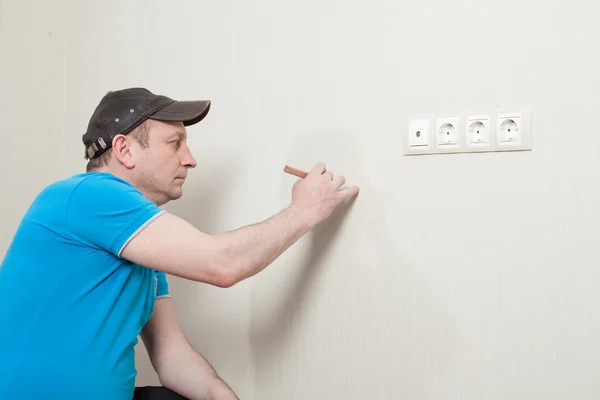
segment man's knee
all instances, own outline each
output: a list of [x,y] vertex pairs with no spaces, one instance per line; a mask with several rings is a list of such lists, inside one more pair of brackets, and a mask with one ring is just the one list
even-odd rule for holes
[[136,387],[133,400],[187,400],[187,399],[172,391],[166,388],[158,386],[146,386],[142,387]]

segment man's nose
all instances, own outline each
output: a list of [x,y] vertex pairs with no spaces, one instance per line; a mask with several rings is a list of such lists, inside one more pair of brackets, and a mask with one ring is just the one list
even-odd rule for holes
[[186,167],[187,168],[194,168],[197,166],[197,162],[193,156],[190,150],[186,144],[184,151],[184,156],[182,160],[182,166]]

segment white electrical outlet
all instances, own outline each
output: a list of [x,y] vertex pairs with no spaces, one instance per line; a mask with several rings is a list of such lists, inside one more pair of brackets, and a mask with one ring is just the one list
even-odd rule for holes
[[465,135],[466,139],[467,147],[481,148],[490,147],[490,141],[489,116],[485,115],[486,116],[472,116],[468,117],[465,127],[466,130]]
[[499,146],[508,146],[513,145],[517,146],[521,145],[521,113],[519,112],[512,113],[500,114],[497,119],[497,138]]
[[437,120],[436,131],[436,141],[438,148],[447,147],[458,147],[459,143],[459,117],[454,117],[450,118],[440,118]]

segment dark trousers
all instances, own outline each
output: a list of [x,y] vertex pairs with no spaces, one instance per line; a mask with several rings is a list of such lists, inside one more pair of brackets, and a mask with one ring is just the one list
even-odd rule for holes
[[181,396],[174,392],[166,388],[158,386],[146,386],[142,387],[137,387],[135,388],[133,400],[187,400],[186,398]]

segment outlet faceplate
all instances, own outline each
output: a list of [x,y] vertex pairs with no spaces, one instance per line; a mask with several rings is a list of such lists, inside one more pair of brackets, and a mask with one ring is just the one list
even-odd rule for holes
[[409,120],[408,130],[403,139],[405,155],[422,155],[464,153],[518,151],[532,151],[531,124],[531,109],[527,107],[505,107],[485,108],[462,110],[446,110],[442,113],[429,112],[420,114],[416,117]]
[[489,116],[471,116],[467,118],[465,129],[466,128],[465,134],[467,147],[484,148],[489,146],[490,144]]
[[438,118],[436,128],[437,147],[452,147],[456,148],[459,144],[459,127],[460,117],[453,117],[451,118]]
[[499,146],[510,146],[512,145],[517,146],[521,144],[521,115],[520,111],[515,113],[499,114],[497,121],[497,137]]
[[413,149],[424,150],[428,149],[430,146],[429,140],[430,126],[430,119],[414,119],[409,121],[408,140],[409,148]]

